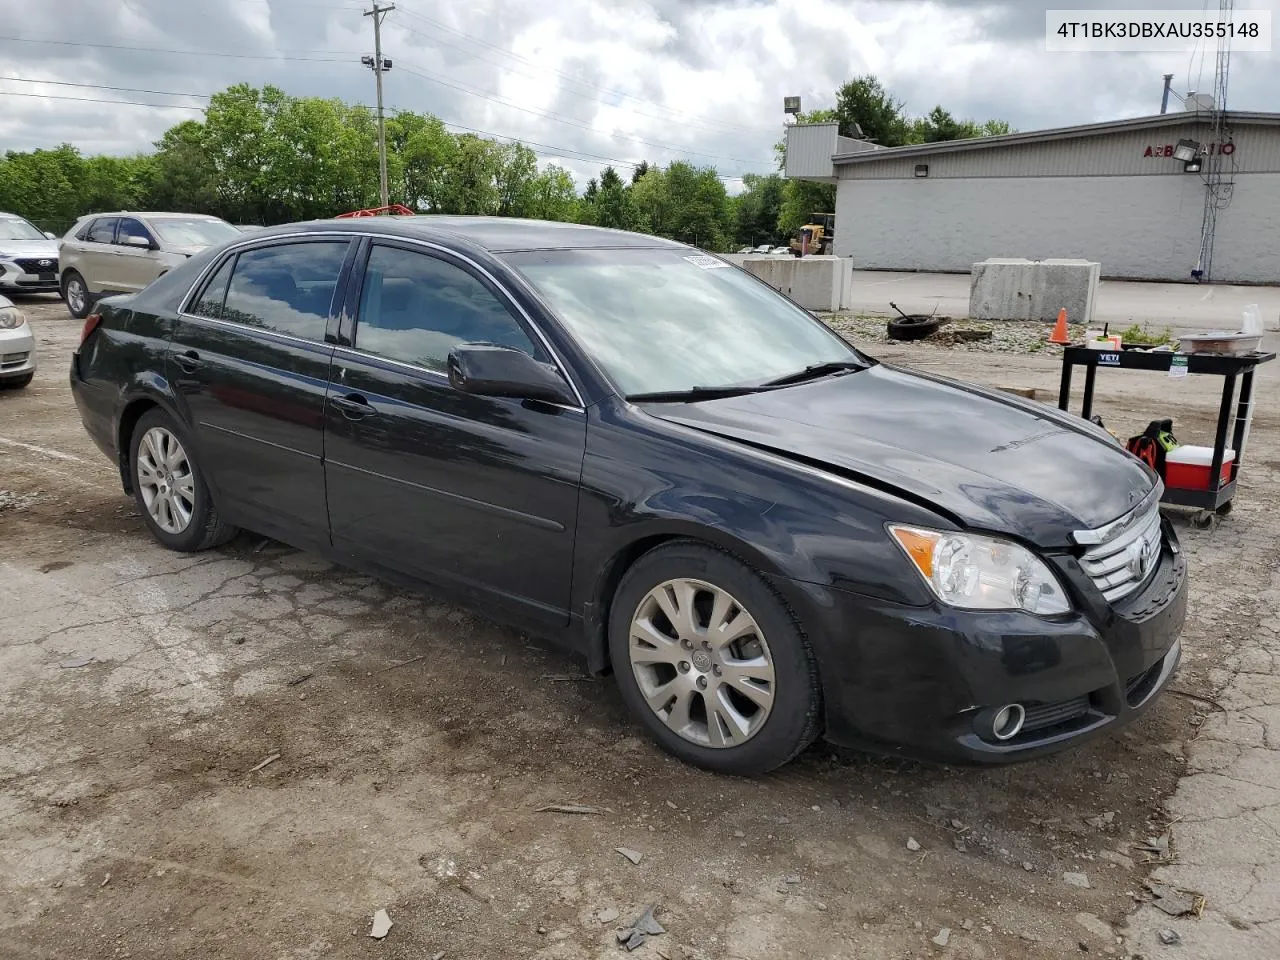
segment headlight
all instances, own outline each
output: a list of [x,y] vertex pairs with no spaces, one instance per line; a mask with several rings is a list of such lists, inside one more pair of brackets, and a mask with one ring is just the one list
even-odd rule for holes
[[888,530],[939,599],[952,606],[969,609],[999,610],[1020,609],[1036,614],[1047,615],[1070,612],[1071,605],[1057,578],[1043,561],[1016,543],[992,537],[893,525]]
[[0,329],[15,329],[23,326],[26,322],[25,316],[18,308],[11,306],[0,307]]

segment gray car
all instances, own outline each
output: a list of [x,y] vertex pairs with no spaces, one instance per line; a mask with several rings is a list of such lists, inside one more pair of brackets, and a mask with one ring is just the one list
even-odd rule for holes
[[0,294],[15,294],[59,292],[59,270],[57,241],[53,234],[42,231],[28,220],[15,214],[0,211]]
[[34,336],[23,312],[4,296],[0,294],[0,388],[6,387],[21,388],[29,384],[34,376],[36,365]]
[[80,320],[87,316],[96,300],[108,295],[136,293],[160,276],[206,248],[242,234],[235,226],[217,217],[197,214],[150,212],[117,212],[82,216],[58,244],[58,253],[61,265],[61,292],[72,315]]

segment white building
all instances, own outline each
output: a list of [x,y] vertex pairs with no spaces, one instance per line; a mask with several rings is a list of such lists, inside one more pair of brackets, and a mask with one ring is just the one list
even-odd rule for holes
[[[1225,112],[1215,138],[1212,112],[1180,112],[1119,121],[890,149],[838,136],[835,123],[788,126],[785,176],[836,184],[835,254],[852,258],[857,269],[968,272],[972,264],[990,257],[1083,258],[1100,262],[1103,277],[1156,280],[1192,280],[1197,268],[1211,281],[1280,283],[1280,113]],[[1220,161],[1217,186],[1211,182],[1215,159]]]

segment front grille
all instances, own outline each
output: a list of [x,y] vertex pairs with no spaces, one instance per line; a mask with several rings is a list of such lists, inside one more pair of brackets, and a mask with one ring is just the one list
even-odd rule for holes
[[[22,258],[13,260],[15,264],[26,273],[31,274],[54,273],[58,272],[58,262],[56,258]],[[42,265],[46,260],[49,265]]]
[[25,363],[29,355],[29,352],[18,352],[14,353],[9,353],[0,355],[0,368],[16,366]]
[[1104,543],[1089,547],[1080,559],[1081,567],[1108,601],[1113,603],[1138,590],[1158,567],[1162,538],[1159,504],[1158,499],[1145,508],[1145,513],[1138,515],[1118,534]]
[[1025,716],[1022,733],[1027,733],[1060,726],[1068,723],[1088,714],[1090,707],[1090,698],[1086,695],[1067,701],[1029,705],[1025,706]]

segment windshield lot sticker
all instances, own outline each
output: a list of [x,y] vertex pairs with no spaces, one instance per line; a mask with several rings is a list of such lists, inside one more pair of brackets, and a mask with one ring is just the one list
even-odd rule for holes
[[710,269],[723,268],[728,266],[728,264],[714,257],[703,255],[694,255],[690,256],[685,256],[683,259],[702,269]]

